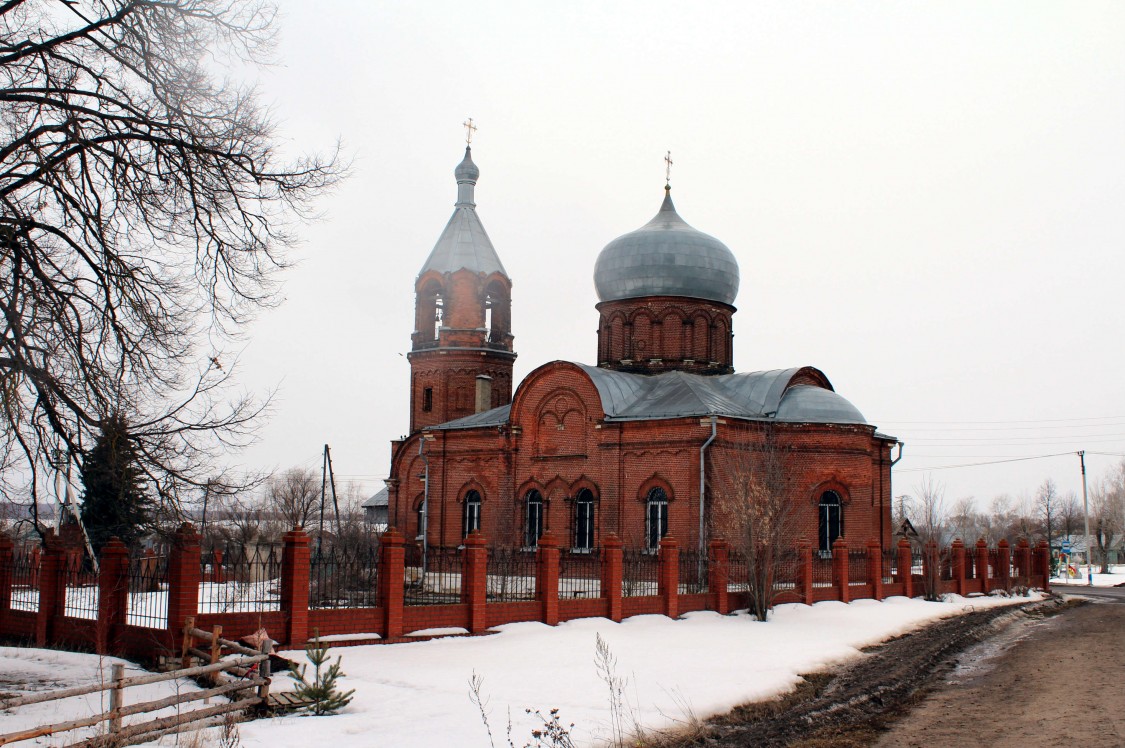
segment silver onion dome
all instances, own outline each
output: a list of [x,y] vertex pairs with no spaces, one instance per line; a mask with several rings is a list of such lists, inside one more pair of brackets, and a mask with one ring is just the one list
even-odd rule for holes
[[649,296],[679,296],[711,300],[732,305],[737,295],[739,284],[738,264],[731,250],[719,240],[688,225],[677,213],[670,196],[668,188],[658,214],[643,227],[615,239],[602,250],[595,265],[594,280],[599,300],[606,301]]

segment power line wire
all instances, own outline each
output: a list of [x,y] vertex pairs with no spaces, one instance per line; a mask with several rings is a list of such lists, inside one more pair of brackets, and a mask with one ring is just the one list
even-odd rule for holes
[[1011,458],[1007,459],[950,465],[900,469],[896,471],[900,473],[911,472],[919,472],[963,468],[1024,461],[1036,460],[1076,454],[1073,452],[1058,453],[1023,457]]

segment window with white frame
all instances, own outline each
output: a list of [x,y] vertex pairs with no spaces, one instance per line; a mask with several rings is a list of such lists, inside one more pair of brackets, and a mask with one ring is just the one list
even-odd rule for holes
[[578,550],[585,550],[592,549],[594,544],[594,495],[589,489],[581,489],[575,497],[574,520],[574,548]]
[[668,500],[666,492],[661,487],[654,487],[648,493],[646,500],[646,546],[650,549],[657,550],[661,539],[668,533]]
[[539,491],[532,489],[526,494],[525,505],[525,518],[524,547],[530,548],[537,547],[539,538],[543,535],[544,505],[543,498]]
[[479,492],[475,490],[469,490],[465,496],[463,510],[463,529],[462,536],[467,537],[470,533],[480,530],[481,512],[481,496]]

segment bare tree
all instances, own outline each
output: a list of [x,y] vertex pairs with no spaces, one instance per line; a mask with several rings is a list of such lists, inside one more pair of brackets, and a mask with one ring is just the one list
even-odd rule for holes
[[313,470],[306,468],[292,468],[279,475],[274,476],[267,481],[265,491],[265,503],[270,513],[281,525],[280,530],[286,531],[299,527],[308,528],[316,517],[319,510],[321,494],[321,479]]
[[949,539],[946,525],[944,487],[927,474],[915,488],[915,497],[909,508],[912,523],[918,534],[917,540],[922,546],[923,552],[930,555],[922,578],[926,600],[936,600],[940,598],[942,565],[948,560],[948,545]]
[[234,84],[214,74],[269,60],[274,9],[256,0],[101,0],[89,3],[11,0],[0,5],[0,368],[0,492],[38,497],[57,453],[77,467],[104,420],[115,412],[128,416],[141,470],[161,500],[176,505],[211,479],[212,493],[233,492],[239,482],[215,477],[214,464],[230,448],[246,444],[262,405],[229,390],[231,365],[221,348],[256,311],[277,301],[275,271],[285,266],[295,221],[310,217],[311,201],[343,173],[335,157],[300,157],[287,163],[279,157],[272,121],[251,86]]
[[792,556],[796,525],[789,474],[785,468],[786,450],[778,445],[772,427],[762,426],[760,443],[740,452],[731,460],[721,462],[717,468],[722,471],[715,483],[723,487],[716,495],[716,521],[722,532],[745,557],[751,612],[761,621],[765,621],[781,589],[778,584],[780,571],[787,555]]
[[1123,512],[1125,512],[1125,460],[1108,472],[1091,493],[1090,508],[1090,518],[1095,542],[1101,566],[1100,573],[1106,574],[1110,572],[1109,552],[1125,531],[1123,524]]
[[1083,524],[1083,513],[1081,505],[1073,491],[1060,496],[1056,514],[1058,518],[1060,531],[1063,537],[1068,539],[1082,532]]
[[1057,522],[1060,498],[1057,487],[1053,479],[1048,478],[1041,485],[1036,495],[1035,503],[1036,509],[1044,524],[1045,536],[1049,547],[1054,548],[1053,522]]

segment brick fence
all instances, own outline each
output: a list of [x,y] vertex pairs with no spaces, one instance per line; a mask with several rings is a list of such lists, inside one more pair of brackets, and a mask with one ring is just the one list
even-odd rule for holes
[[[300,646],[313,634],[348,637],[335,644],[408,640],[408,635],[425,629],[457,627],[475,633],[509,622],[540,621],[550,625],[582,617],[622,618],[640,614],[676,616],[689,611],[710,610],[724,614],[747,605],[746,561],[723,540],[711,540],[705,559],[666,536],[655,553],[625,549],[614,535],[590,554],[563,549],[549,532],[535,549],[490,550],[475,533],[459,549],[428,549],[427,560],[393,528],[384,533],[376,555],[367,560],[310,553],[309,536],[298,528],[285,535],[277,563],[224,571],[220,555],[203,556],[198,535],[188,523],[179,529],[165,555],[131,555],[116,539],[103,548],[98,574],[82,567],[81,548],[50,533],[41,547],[19,548],[0,533],[0,637],[40,646],[75,648],[152,660],[178,651],[179,629],[190,616],[201,629],[221,624],[225,635],[234,639],[264,628],[283,645]],[[1048,551],[1045,543],[1033,548],[1025,540],[989,549],[983,540],[968,548],[959,540],[947,548],[913,548],[903,539],[896,548],[882,549],[875,540],[853,548],[841,537],[828,555],[804,546],[786,555],[777,574],[778,604],[923,595],[927,582],[938,591],[966,595],[1019,586],[1048,587]]]

